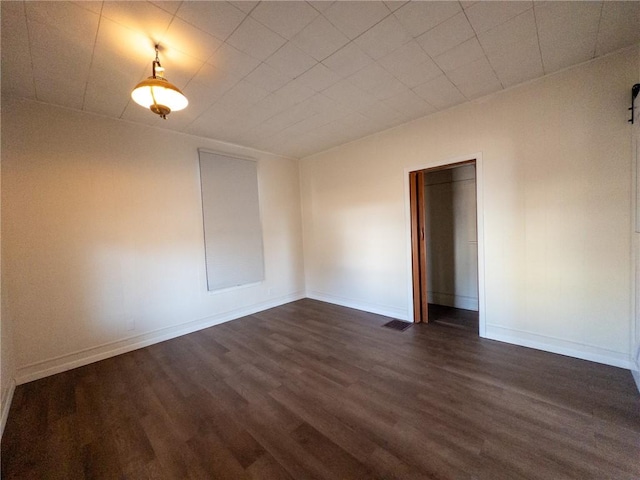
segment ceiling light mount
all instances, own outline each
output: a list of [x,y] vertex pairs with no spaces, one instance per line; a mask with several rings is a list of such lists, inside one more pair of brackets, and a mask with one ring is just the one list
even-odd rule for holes
[[173,111],[178,111],[184,109],[188,105],[188,101],[179,88],[169,82],[164,76],[164,67],[162,67],[158,56],[159,50],[159,45],[155,45],[155,50],[156,56],[152,63],[152,75],[138,84],[134,89],[131,94],[132,99],[140,105],[150,110],[164,119]]

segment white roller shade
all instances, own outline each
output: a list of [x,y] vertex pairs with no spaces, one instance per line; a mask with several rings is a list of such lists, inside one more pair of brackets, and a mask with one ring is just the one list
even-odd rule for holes
[[199,150],[206,260],[208,291],[216,290],[258,282],[264,280],[263,240],[260,215],[257,172],[257,163],[252,160],[236,158],[220,154]]

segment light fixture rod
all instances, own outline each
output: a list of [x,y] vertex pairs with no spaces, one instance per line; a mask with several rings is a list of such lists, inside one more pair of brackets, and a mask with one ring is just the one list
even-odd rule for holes
[[161,65],[159,59],[159,45],[155,44],[155,52],[156,54],[155,59],[152,63],[152,77],[156,79],[156,67],[161,67]]

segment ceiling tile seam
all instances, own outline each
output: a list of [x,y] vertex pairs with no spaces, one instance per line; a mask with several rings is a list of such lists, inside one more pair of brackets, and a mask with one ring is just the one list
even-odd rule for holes
[[87,79],[85,83],[85,86],[82,99],[81,110],[85,111],[85,105],[86,97],[92,70],[94,63],[97,40],[101,25],[103,16],[102,17],[102,12],[104,7],[104,3],[102,1],[100,7],[100,12],[98,15],[98,22],[94,38],[94,42],[92,50],[91,59],[89,67],[87,74]]
[[[504,90],[505,86],[501,79],[498,75],[492,63],[487,54],[483,45],[480,41],[478,37],[478,33],[468,17],[466,10],[463,7],[463,13],[469,24],[474,32],[476,41],[480,46],[486,59],[496,78],[499,82],[501,86],[501,90]],[[494,28],[498,27],[499,25],[495,27]],[[490,31],[490,29],[486,31]],[[505,23],[507,22],[502,22]]]
[[536,28],[536,38],[541,62],[543,71],[543,76],[547,74],[547,70],[545,66],[545,61],[543,56],[542,53],[540,42],[539,26],[537,16],[536,8],[536,4],[534,1],[533,6],[533,8],[534,20]]
[[596,57],[598,44],[601,31],[601,27],[604,8],[604,1],[601,1],[601,5],[598,22],[597,31],[593,53],[591,56],[592,59]]
[[29,51],[29,57],[31,69],[31,78],[33,85],[33,92],[35,96],[36,100],[39,100],[38,96],[37,85],[35,78],[35,71],[33,58],[32,43],[32,33],[29,27],[29,23],[27,15],[26,6],[26,1],[22,0],[22,5],[24,17],[25,26],[27,31],[27,36]]

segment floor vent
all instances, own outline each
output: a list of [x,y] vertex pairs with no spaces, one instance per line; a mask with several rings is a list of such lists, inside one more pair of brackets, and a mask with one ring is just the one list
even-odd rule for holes
[[408,322],[397,320],[393,320],[381,325],[384,327],[400,331],[403,331],[410,327],[412,324]]

